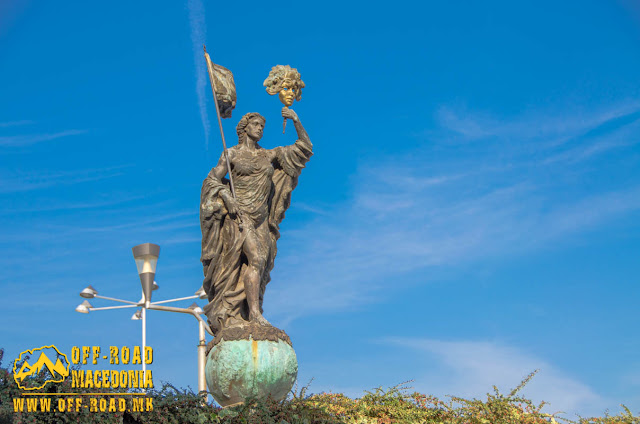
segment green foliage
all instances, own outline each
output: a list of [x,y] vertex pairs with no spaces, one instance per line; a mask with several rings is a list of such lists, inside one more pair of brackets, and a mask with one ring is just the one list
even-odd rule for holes
[[[248,399],[244,405],[225,409],[203,402],[202,397],[190,390],[180,390],[168,383],[163,383],[160,389],[149,390],[145,396],[152,398],[153,410],[141,412],[90,412],[86,410],[63,412],[30,412],[14,413],[13,400],[24,395],[15,383],[10,369],[2,367],[3,350],[0,348],[0,424],[54,423],[147,424],[153,423],[174,424],[386,424],[394,423],[403,424],[536,424],[565,422],[575,424],[640,424],[640,416],[635,416],[625,405],[620,415],[589,418],[580,417],[578,422],[541,412],[545,402],[536,405],[518,394],[533,377],[537,371],[530,374],[515,388],[505,396],[494,386],[493,393],[488,393],[486,400],[466,399],[450,395],[448,402],[416,392],[409,393],[409,387],[404,383],[387,389],[377,388],[354,400],[342,394],[326,393],[307,395],[309,384],[298,391],[297,387],[284,401]],[[46,385],[45,389],[52,399],[56,399],[58,393],[82,392],[87,393],[87,389],[71,388],[70,378],[62,383]],[[105,397],[119,390],[107,389],[91,389],[91,393],[105,393]],[[36,378],[44,381],[47,377],[47,371],[43,370]]]
[[640,424],[640,417],[633,415],[629,408],[622,404],[621,403],[621,407],[625,410],[618,415],[614,416],[610,416],[608,412],[605,412],[605,417],[600,417],[586,418],[580,417],[580,420],[577,422],[569,420],[564,420],[574,424]]
[[[61,383],[47,384],[43,390],[38,390],[39,393],[47,393],[49,396],[38,396],[38,402],[40,397],[51,399],[51,412],[14,412],[14,399],[25,398],[24,393],[16,384],[12,374],[11,364],[8,368],[1,367],[4,354],[4,350],[0,348],[0,424],[16,424],[49,423],[53,424],[66,423],[122,423],[124,414],[116,412],[90,412],[83,408],[79,411],[59,412],[55,406],[58,399],[66,399],[66,396],[59,396],[60,393],[88,393],[86,389],[79,390],[71,387],[71,377]],[[45,367],[34,377],[36,384],[41,384],[52,377],[47,368]],[[105,393],[105,398],[115,392],[124,393],[124,389],[91,389],[91,393]],[[70,370],[79,369],[74,366]]]
[[[520,423],[527,424],[555,422],[555,417],[540,411],[546,402],[541,402],[538,406],[534,405],[530,400],[516,395],[533,377],[538,372],[536,370],[523,379],[524,380],[506,396],[500,393],[496,386],[493,386],[494,394],[487,393],[487,400],[483,401],[475,399],[469,400],[453,396],[450,396],[452,402],[447,406],[456,420],[455,423],[486,424],[490,423],[501,424],[505,424]],[[461,406],[455,408],[452,406],[457,403]]]

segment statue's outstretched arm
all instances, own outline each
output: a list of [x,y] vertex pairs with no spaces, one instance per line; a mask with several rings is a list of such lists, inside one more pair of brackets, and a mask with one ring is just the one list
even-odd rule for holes
[[306,143],[311,147],[311,142],[308,135],[306,131],[302,125],[298,116],[295,111],[287,107],[283,107],[282,111],[282,115],[284,118],[291,119],[294,123],[295,128],[298,136],[298,139]]

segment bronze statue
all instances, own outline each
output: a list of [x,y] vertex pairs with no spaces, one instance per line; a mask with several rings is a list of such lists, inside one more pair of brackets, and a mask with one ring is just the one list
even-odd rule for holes
[[205,54],[223,146],[223,152],[217,164],[209,173],[202,185],[200,208],[200,219],[202,234],[202,261],[204,273],[203,287],[207,294],[209,302],[204,309],[215,337],[208,345],[205,373],[208,387],[215,400],[222,406],[238,405],[250,398],[264,398],[283,399],[290,391],[297,376],[297,358],[289,336],[282,330],[271,325],[262,315],[264,295],[274,264],[279,236],[279,226],[290,203],[291,193],[297,184],[298,177],[312,155],[312,144],[296,113],[287,107],[299,99],[304,85],[297,70],[281,65],[274,67],[264,83],[269,94],[278,94],[283,103],[282,114],[285,125],[288,118],[293,121],[298,138],[293,144],[268,150],[258,144],[264,134],[265,118],[257,113],[247,113],[237,125],[238,145],[227,148],[221,118],[230,117],[235,104],[235,86],[231,72],[213,63],[205,48]]
[[237,126],[238,144],[228,149],[230,171],[235,188],[235,199],[232,194],[230,183],[224,176],[229,172],[224,152],[215,168],[210,171],[202,186],[200,217],[202,233],[202,260],[205,276],[203,286],[208,295],[209,303],[204,309],[214,334],[225,328],[243,324],[247,321],[264,325],[270,325],[262,315],[262,306],[265,289],[269,281],[277,250],[276,243],[279,237],[279,226],[290,203],[291,193],[296,186],[298,177],[312,155],[312,144],[296,113],[285,106],[282,111],[282,117],[293,121],[298,137],[294,144],[269,150],[262,148],[258,143],[262,137],[266,119],[257,113],[245,114]]

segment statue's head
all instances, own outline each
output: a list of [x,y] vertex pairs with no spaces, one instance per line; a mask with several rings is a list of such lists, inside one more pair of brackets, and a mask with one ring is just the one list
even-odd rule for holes
[[253,112],[255,113],[248,113],[243,116],[239,122],[236,128],[239,144],[243,144],[246,140],[247,137],[249,137],[257,142],[261,139],[266,120],[261,114]]
[[266,88],[268,94],[273,95],[278,94],[281,102],[288,107],[292,105],[295,100],[299,101],[301,98],[301,89],[305,87],[304,83],[301,79],[300,73],[294,68],[292,68],[288,65],[276,65],[271,70],[268,77],[263,84]]

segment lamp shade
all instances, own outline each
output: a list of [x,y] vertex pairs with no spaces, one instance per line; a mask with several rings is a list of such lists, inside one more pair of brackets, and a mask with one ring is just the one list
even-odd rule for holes
[[142,318],[142,311],[139,309],[132,315],[131,320],[141,320]]
[[155,273],[156,269],[156,266],[160,251],[160,247],[158,245],[151,243],[145,243],[133,247],[132,250],[133,254],[139,274],[146,273]]
[[80,313],[84,313],[87,314],[90,312],[90,308],[92,308],[92,306],[89,302],[85,300],[79,305],[75,308],[76,311]]
[[193,294],[199,297],[201,299],[207,299],[208,296],[203,287],[200,288]]
[[90,284],[89,286],[82,290],[79,295],[84,298],[91,299],[89,298],[94,298],[98,293]]
[[145,243],[133,247],[132,250],[140,278],[141,283],[145,299],[148,303],[150,301],[152,292],[158,256],[161,248],[157,245],[152,243]]
[[191,309],[198,314],[202,314],[204,313],[203,309],[194,302],[194,303],[187,308],[190,309]]

